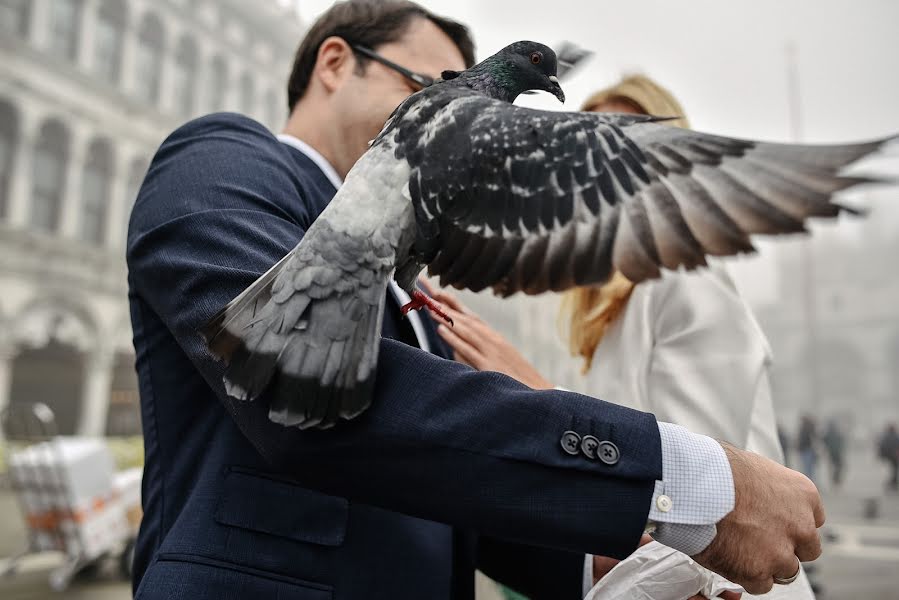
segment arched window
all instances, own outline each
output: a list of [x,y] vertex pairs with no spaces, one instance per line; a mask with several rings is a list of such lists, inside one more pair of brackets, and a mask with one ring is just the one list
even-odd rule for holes
[[213,112],[224,110],[227,93],[227,86],[228,80],[227,65],[223,56],[217,56],[211,60],[207,84],[207,100],[210,111]]
[[183,117],[190,117],[195,111],[195,96],[197,72],[197,50],[196,45],[192,39],[186,36],[179,41],[176,51],[173,75],[174,105],[176,112]]
[[24,38],[27,37],[30,17],[30,10],[31,0],[0,0],[0,32],[17,36]]
[[129,166],[128,176],[126,188],[126,197],[124,200],[124,220],[123,227],[126,234],[132,209],[138,193],[142,184],[148,168],[148,163],[146,159],[142,158],[134,158]]
[[121,58],[126,22],[125,8],[121,0],[104,0],[98,9],[95,33],[94,64],[95,73],[110,83],[118,83],[121,70]]
[[155,105],[159,100],[161,76],[163,61],[163,47],[164,37],[162,25],[158,17],[152,14],[146,14],[139,27],[135,66],[136,72],[137,96],[149,103]]
[[249,116],[253,115],[255,111],[255,91],[254,82],[252,76],[249,72],[245,72],[240,79],[240,110],[245,114]]
[[49,47],[50,51],[57,56],[75,62],[77,54],[81,12],[81,0],[55,0],[47,4],[50,10]]
[[7,101],[0,101],[0,219],[6,218],[9,211],[12,173],[18,142],[18,115],[14,106]]
[[69,133],[63,124],[56,120],[49,120],[41,128],[34,152],[32,179],[32,196],[30,224],[36,229],[47,231],[56,231],[59,223],[69,155]]
[[106,140],[95,140],[89,145],[82,182],[82,201],[80,219],[79,236],[82,240],[102,245],[105,237],[106,220],[109,204],[113,167],[112,148]]

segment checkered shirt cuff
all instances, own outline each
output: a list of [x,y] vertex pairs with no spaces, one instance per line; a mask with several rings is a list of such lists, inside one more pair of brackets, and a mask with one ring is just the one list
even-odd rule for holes
[[662,480],[656,482],[648,519],[655,528],[652,538],[661,543],[691,556],[699,553],[709,545],[716,535],[716,523],[733,510],[735,501],[733,477],[729,462],[720,444],[707,436],[696,434],[674,424],[658,422],[662,451]]

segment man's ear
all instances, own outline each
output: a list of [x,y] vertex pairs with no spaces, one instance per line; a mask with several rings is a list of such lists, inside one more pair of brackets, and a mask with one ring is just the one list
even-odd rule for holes
[[356,60],[351,48],[343,38],[332,36],[323,41],[318,51],[317,58],[312,76],[320,81],[328,93],[334,92],[355,67]]

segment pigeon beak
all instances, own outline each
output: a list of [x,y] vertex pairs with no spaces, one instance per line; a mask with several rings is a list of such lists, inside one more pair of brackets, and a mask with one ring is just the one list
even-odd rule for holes
[[554,75],[550,75],[548,78],[551,84],[548,91],[554,95],[560,102],[564,104],[565,100],[565,95],[559,83],[558,77]]

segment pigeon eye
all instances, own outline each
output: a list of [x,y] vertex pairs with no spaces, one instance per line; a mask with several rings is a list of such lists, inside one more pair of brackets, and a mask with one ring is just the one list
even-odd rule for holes
[[536,65],[541,63],[543,57],[542,53],[538,52],[534,52],[530,55],[530,59],[532,63]]

